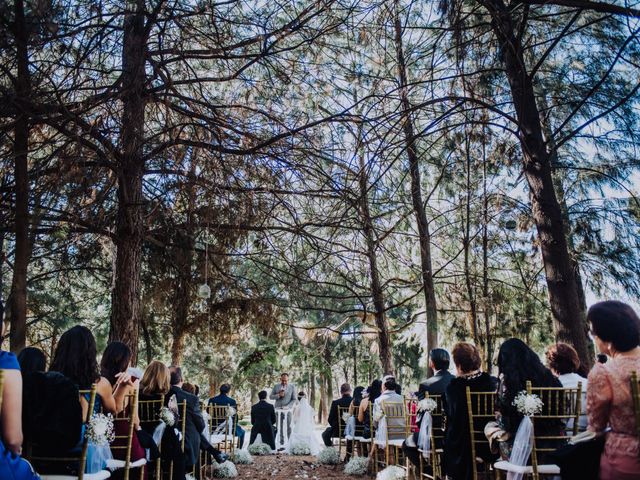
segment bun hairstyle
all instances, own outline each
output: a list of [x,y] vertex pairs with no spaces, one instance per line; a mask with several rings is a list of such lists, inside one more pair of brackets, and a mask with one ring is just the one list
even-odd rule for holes
[[385,389],[391,391],[396,391],[397,387],[398,386],[395,378],[394,377],[390,377],[385,380],[384,385]]

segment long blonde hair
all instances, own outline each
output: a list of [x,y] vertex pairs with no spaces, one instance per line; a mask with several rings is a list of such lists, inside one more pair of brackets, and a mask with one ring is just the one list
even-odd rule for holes
[[140,386],[141,392],[147,395],[167,394],[170,389],[170,372],[168,367],[163,363],[157,360],[153,360],[147,367],[140,382]]

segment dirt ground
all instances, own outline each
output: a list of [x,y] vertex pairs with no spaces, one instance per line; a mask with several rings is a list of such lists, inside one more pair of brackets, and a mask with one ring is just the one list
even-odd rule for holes
[[278,455],[260,456],[254,456],[254,463],[251,465],[237,465],[239,479],[266,480],[282,479],[291,480],[342,480],[349,479],[353,480],[362,477],[353,477],[343,474],[344,464],[333,466],[322,465],[315,463],[315,457],[311,456],[300,456],[284,455],[276,454]]

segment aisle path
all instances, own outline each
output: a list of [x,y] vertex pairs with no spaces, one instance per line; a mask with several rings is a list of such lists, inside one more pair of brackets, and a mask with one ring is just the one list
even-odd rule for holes
[[357,478],[343,474],[344,464],[336,466],[330,466],[320,465],[316,463],[316,458],[312,456],[297,456],[278,454],[266,456],[254,456],[254,463],[251,465],[237,465],[238,473],[238,479],[249,480],[342,480]]

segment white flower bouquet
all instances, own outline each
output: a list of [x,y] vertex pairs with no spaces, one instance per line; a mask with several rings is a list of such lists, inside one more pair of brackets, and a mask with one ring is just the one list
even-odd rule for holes
[[171,427],[175,425],[176,419],[175,415],[173,411],[167,407],[162,407],[159,412],[158,414],[160,421],[161,421],[167,425],[165,426]]
[[344,412],[342,416],[343,423],[344,422],[348,422],[351,416],[348,412]]
[[406,473],[404,469],[398,466],[392,465],[379,472],[376,477],[376,480],[405,480]]
[[419,402],[418,405],[418,411],[423,412],[427,412],[432,413],[437,407],[437,403],[433,398],[429,398],[427,397]]
[[238,476],[238,472],[234,463],[228,461],[223,462],[225,463],[219,464],[213,464],[213,477],[218,478],[233,478]]
[[310,447],[307,443],[303,442],[297,442],[293,444],[292,444],[290,448],[290,452],[292,455],[299,456],[303,456],[310,455],[311,451]]
[[519,413],[525,416],[530,417],[541,412],[543,407],[543,402],[537,395],[533,394],[529,394],[523,390],[517,394],[513,401],[513,407],[514,405]]
[[270,446],[261,442],[257,442],[252,444],[248,446],[248,451],[251,455],[255,455],[259,456],[264,455],[268,455],[272,453],[272,450]]
[[246,465],[253,463],[253,458],[250,453],[246,450],[235,450],[234,454],[232,455],[232,459],[235,464]]
[[350,475],[361,476],[367,474],[369,462],[369,460],[367,457],[353,456],[345,466],[344,470],[345,474]]
[[326,465],[336,465],[340,463],[340,456],[339,451],[332,447],[327,447],[320,451],[317,457],[318,463]]
[[86,429],[86,434],[88,441],[96,445],[107,445],[113,441],[115,437],[113,418],[111,414],[106,414],[98,413],[92,415]]

